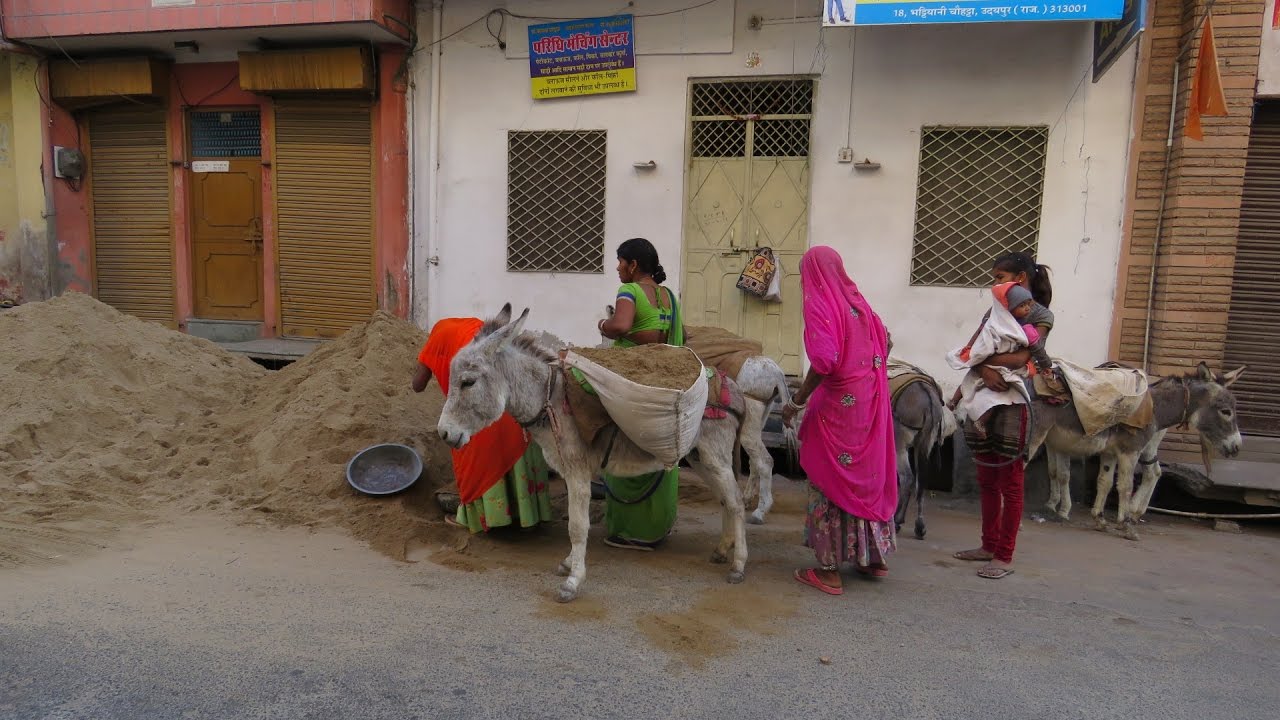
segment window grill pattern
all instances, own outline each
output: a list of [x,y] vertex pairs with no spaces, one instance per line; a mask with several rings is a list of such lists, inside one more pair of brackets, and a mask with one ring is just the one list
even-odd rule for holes
[[534,272],[603,273],[605,216],[606,130],[587,131],[511,131],[508,135],[508,241],[507,264],[509,271]]
[[694,157],[740,158],[746,156],[746,122],[735,120],[694,121],[692,128],[692,153]]
[[911,282],[915,285],[978,287],[990,284],[990,263],[997,255],[1014,250],[1036,253],[1042,206],[1048,127],[924,127],[922,131]]
[[810,122],[806,119],[786,119],[784,120],[760,120],[755,123],[752,153],[754,157],[807,157],[809,153]]
[[717,82],[695,83],[692,88],[692,116],[755,115],[808,115],[812,113],[813,83],[806,79],[780,79],[763,81]]
[[260,119],[258,111],[204,111],[190,113],[192,156],[198,158],[258,157],[261,153],[261,140]]

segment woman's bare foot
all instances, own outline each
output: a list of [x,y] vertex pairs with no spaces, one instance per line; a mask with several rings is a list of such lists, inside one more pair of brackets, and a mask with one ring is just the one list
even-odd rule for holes
[[1001,579],[1013,573],[1012,563],[1008,563],[993,559],[988,564],[979,570],[977,574],[981,577],[988,579]]
[[952,557],[964,561],[991,561],[994,557],[993,553],[989,552],[982,548],[975,548],[954,553]]

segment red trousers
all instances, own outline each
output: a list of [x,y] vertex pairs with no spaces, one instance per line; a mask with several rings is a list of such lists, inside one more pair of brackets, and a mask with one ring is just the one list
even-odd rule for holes
[[1012,462],[1007,458],[991,453],[982,453],[975,456],[978,461],[977,480],[981,493],[982,539],[982,550],[992,553],[996,560],[1007,563],[1012,562],[1023,509],[1024,479],[1024,464],[1021,459]]

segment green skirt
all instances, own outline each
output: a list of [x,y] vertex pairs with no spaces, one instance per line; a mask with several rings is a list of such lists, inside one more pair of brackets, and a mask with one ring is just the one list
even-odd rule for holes
[[518,522],[520,528],[528,528],[552,519],[548,488],[548,468],[540,448],[536,443],[530,443],[527,452],[504,477],[477,500],[458,506],[456,521],[475,534],[497,527],[509,526]]
[[[650,544],[663,540],[671,531],[677,518],[679,468],[674,468],[669,471],[659,471],[655,473],[632,477],[619,477],[605,474],[604,479],[611,493],[606,500],[606,525],[608,537]],[[649,498],[634,504],[626,503],[642,496],[651,488],[660,475],[661,477],[657,488]]]

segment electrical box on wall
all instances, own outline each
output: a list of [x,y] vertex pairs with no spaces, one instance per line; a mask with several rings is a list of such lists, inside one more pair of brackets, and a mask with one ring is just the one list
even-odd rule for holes
[[54,146],[53,150],[54,174],[56,178],[73,179],[79,179],[85,174],[85,161],[84,154],[78,149]]

